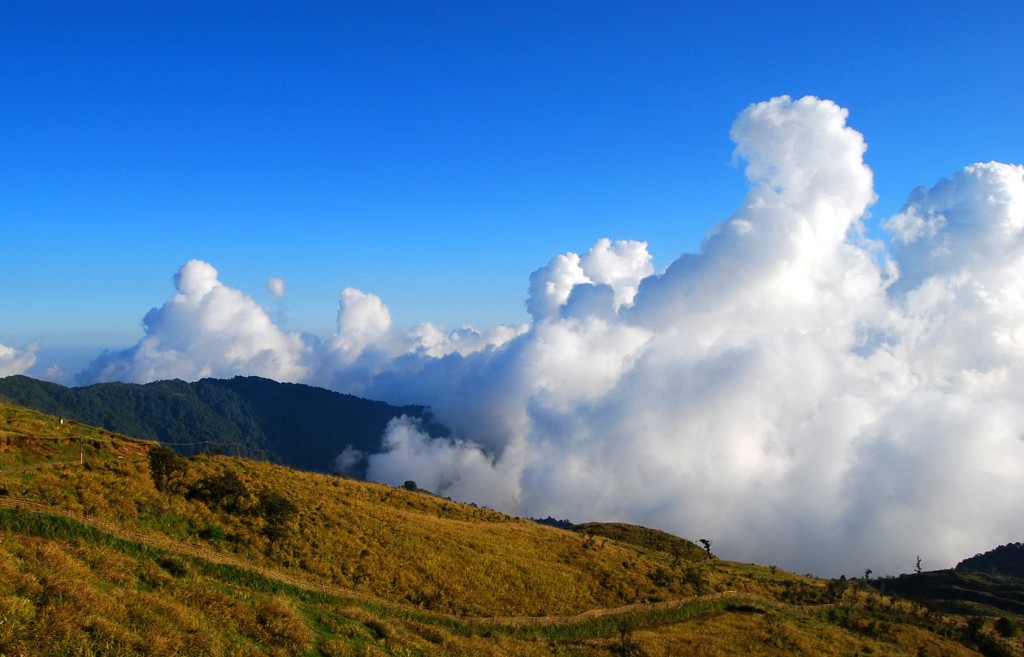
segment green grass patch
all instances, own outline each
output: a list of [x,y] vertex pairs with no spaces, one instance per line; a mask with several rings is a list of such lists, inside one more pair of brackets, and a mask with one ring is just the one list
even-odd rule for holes
[[183,539],[197,532],[191,521],[173,513],[165,513],[153,514],[147,509],[143,509],[138,516],[139,524],[143,527],[157,531],[177,539]]

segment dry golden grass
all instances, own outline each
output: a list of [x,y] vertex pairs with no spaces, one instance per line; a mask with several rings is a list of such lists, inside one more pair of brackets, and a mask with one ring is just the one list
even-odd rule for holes
[[[675,657],[681,655],[700,657],[722,657],[740,655],[763,657],[786,657],[794,655],[823,656],[883,655],[888,656],[908,655],[917,657],[923,647],[925,654],[958,657],[978,654],[952,642],[913,628],[902,627],[886,636],[872,637],[834,626],[818,619],[794,615],[790,612],[720,614],[695,621],[629,633],[629,638],[646,657]],[[622,635],[585,642],[586,646],[594,648],[597,654],[607,654],[622,643]]]
[[[258,564],[427,609],[463,615],[535,615],[568,614],[594,608],[679,597],[697,592],[685,579],[688,563],[671,564],[668,559],[641,555],[630,547],[604,540],[588,546],[586,537],[415,492],[285,469],[226,457],[205,456],[191,460],[190,477],[196,479],[233,469],[253,494],[242,507],[255,508],[255,492],[266,489],[281,492],[300,507],[285,537],[273,543],[263,533],[264,522],[249,512],[233,513],[153,489],[145,460],[117,460],[38,470],[26,479],[6,483],[10,495],[56,506],[136,532],[156,532],[244,556]],[[220,528],[228,540],[202,539],[201,535],[212,527]]]
[[[613,538],[564,531],[426,494],[226,457],[204,456],[189,460],[187,476],[172,493],[155,489],[145,454],[153,445],[66,423],[0,402],[0,494],[39,502],[79,519],[54,536],[45,527],[0,531],[0,654],[280,656],[583,655],[966,655],[975,654],[953,639],[964,619],[925,617],[917,607],[762,566],[707,559],[673,539],[628,527],[609,528]],[[185,496],[191,483],[233,471],[249,492],[232,511]],[[297,506],[298,513],[271,533],[258,505],[260,491],[279,493]],[[742,594],[660,611],[653,606],[558,620],[585,611],[723,592]],[[247,570],[224,569],[224,561],[245,564]],[[947,636],[927,629],[942,625]]]

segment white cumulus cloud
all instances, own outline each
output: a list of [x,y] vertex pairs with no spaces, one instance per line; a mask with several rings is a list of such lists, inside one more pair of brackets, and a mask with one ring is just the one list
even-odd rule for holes
[[[917,553],[937,567],[1024,534],[1012,493],[1024,485],[1024,401],[1012,383],[1020,378],[1021,357],[1020,166],[976,165],[929,190],[916,190],[902,213],[885,224],[895,235],[891,252],[864,238],[862,219],[875,196],[862,136],[846,124],[847,111],[827,100],[779,98],[747,107],[733,126],[737,157],[746,160],[751,189],[736,213],[710,231],[699,254],[684,254],[660,274],[650,274],[640,245],[616,251],[603,239],[585,256],[562,254],[531,276],[528,306],[536,324],[498,351],[421,363],[412,376],[395,369],[367,389],[378,396],[432,403],[440,418],[474,443],[438,442],[437,453],[422,447],[412,469],[425,481],[454,482],[460,462],[451,452],[464,448],[476,481],[481,467],[492,467],[492,496],[517,501],[514,510],[525,514],[642,522],[687,536],[712,536],[724,554],[828,574],[909,570]],[[639,263],[617,279],[601,259],[614,251],[613,262]],[[407,444],[389,444],[390,451],[409,455]]]
[[425,322],[413,328],[408,334],[409,350],[422,353],[435,358],[439,358],[454,353],[465,356],[485,349],[499,347],[529,330],[528,325],[512,326],[501,325],[481,330],[467,325],[451,331],[446,330],[430,322]]
[[283,278],[270,276],[267,280],[267,289],[274,298],[279,300],[284,298],[286,291],[286,285]]
[[350,359],[359,356],[368,346],[383,342],[388,339],[392,320],[389,310],[378,296],[353,288],[346,288],[341,291],[338,318],[338,330],[332,341],[332,346],[345,357]]
[[736,211],[709,231],[698,253],[686,253],[657,273],[644,242],[600,240],[586,253],[559,254],[529,277],[530,326],[448,330],[427,322],[405,332],[395,329],[382,298],[348,287],[340,293],[337,333],[321,341],[284,332],[247,296],[222,284],[210,264],[190,261],[175,278],[179,294],[146,316],[146,336],[132,350],[103,356],[90,370],[94,378],[135,380],[249,373],[315,383],[392,402],[428,404],[453,435],[434,439],[408,418],[391,422],[380,454],[340,454],[336,468],[365,460],[369,477],[396,484],[410,479],[435,492],[521,514],[644,523],[691,538],[711,537],[721,555],[827,575],[910,571],[918,554],[929,567],[948,566],[969,555],[1024,536],[1018,500],[1024,477],[1024,194],[1024,166],[995,163],[971,165],[932,186],[913,190],[903,210],[882,223],[890,243],[869,240],[862,220],[875,199],[872,171],[864,164],[865,139],[847,123],[848,111],[825,99],[780,97],[751,105],[739,114],[731,133],[751,187]]
[[160,307],[150,310],[143,320],[145,334],[138,344],[127,350],[105,353],[88,367],[79,377],[83,382],[116,380],[138,382],[176,378],[191,380],[207,377],[228,377],[236,375],[257,375],[284,381],[304,380],[310,373],[310,346],[297,334],[283,331],[275,325],[266,311],[249,296],[222,283],[215,268],[207,262],[192,260],[182,266],[173,279],[178,293]]
[[0,377],[22,374],[36,363],[36,356],[37,346],[33,344],[24,350],[19,350],[0,343]]
[[579,293],[581,286],[592,302],[596,302],[595,295],[608,295],[591,289],[597,286],[606,286],[611,294],[611,299],[598,302],[602,309],[613,311],[632,302],[641,280],[654,272],[652,261],[645,242],[627,241],[613,241],[602,237],[583,258],[574,252],[556,256],[547,266],[534,272],[530,277],[530,287],[527,308],[532,317],[538,321],[558,314],[569,302],[574,292]]

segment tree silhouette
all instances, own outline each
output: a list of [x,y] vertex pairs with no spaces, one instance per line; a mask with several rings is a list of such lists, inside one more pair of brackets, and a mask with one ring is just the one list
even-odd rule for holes
[[290,521],[297,515],[299,510],[295,503],[275,491],[265,489],[259,493],[256,510],[266,523],[261,532],[270,540],[271,546],[288,536],[290,532]]
[[268,523],[276,525],[281,525],[286,523],[294,517],[298,512],[298,508],[292,501],[275,491],[269,490],[264,490],[259,493],[258,500],[257,510],[260,516],[264,518]]
[[168,490],[174,482],[183,479],[187,472],[188,462],[171,449],[163,445],[158,445],[150,450],[148,457],[151,476],[157,489],[162,492]]
[[191,499],[196,499],[210,505],[217,506],[231,512],[239,511],[243,500],[249,495],[249,490],[234,471],[227,470],[218,475],[208,476],[198,481],[190,487],[188,495]]

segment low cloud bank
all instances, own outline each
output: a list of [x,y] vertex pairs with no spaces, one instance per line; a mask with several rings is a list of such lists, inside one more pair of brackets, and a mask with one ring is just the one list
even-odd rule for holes
[[395,484],[411,479],[439,493],[527,515],[644,523],[692,538],[711,537],[722,555],[826,575],[909,572],[920,554],[925,568],[941,566],[1024,535],[1019,496],[1024,480],[1024,201],[1024,167],[998,163],[974,164],[929,188],[914,189],[902,211],[882,223],[891,238],[888,246],[866,238],[862,218],[875,198],[862,135],[846,125],[847,111],[828,100],[781,97],[747,107],[732,126],[737,158],[745,161],[750,190],[737,212],[710,230],[697,254],[684,254],[661,272],[654,272],[645,242],[600,240],[585,254],[561,253],[529,277],[530,326],[448,330],[429,324],[398,332],[382,299],[349,287],[341,292],[337,333],[325,339],[282,331],[250,297],[221,283],[215,268],[199,260],[185,264],[174,279],[178,294],[145,316],[146,335],[133,349],[103,354],[81,377],[84,382],[256,374],[287,381],[303,381],[397,403],[428,403],[455,435],[432,439],[410,420],[398,419],[387,428],[384,453],[367,456],[369,477]]

